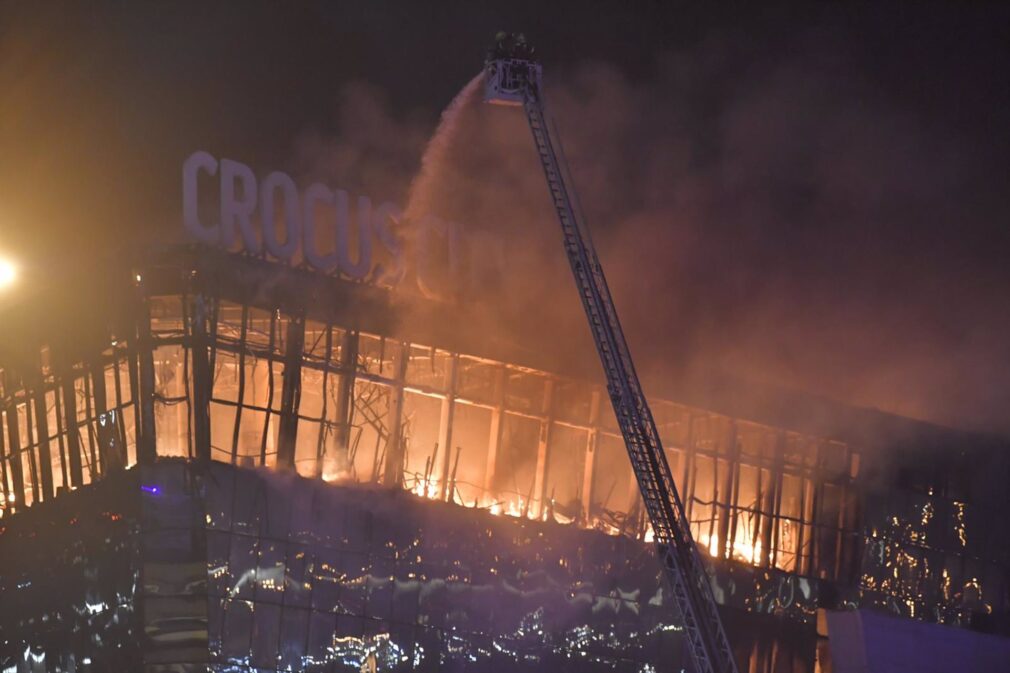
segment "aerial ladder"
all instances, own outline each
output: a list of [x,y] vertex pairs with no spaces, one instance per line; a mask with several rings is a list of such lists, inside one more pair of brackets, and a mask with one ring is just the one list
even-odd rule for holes
[[548,114],[541,81],[542,69],[522,36],[500,34],[485,63],[485,101],[494,104],[520,106],[524,109],[562,231],[564,246],[607,381],[607,388],[653,531],[655,542],[684,630],[696,673],[737,673],[737,667],[724,630],[705,568],[695,543],[654,420],[637,375],[604,274],[583,218],[556,130]]

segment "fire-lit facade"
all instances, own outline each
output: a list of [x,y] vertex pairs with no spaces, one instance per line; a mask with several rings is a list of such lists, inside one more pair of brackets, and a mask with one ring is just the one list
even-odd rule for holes
[[[4,354],[0,473],[4,501],[0,565],[0,667],[7,671],[147,670],[151,671],[660,670],[680,656],[679,628],[651,554],[650,533],[606,392],[600,384],[486,351],[452,332],[452,319],[438,314],[416,326],[395,320],[387,291],[257,259],[202,249],[181,249],[139,264],[112,287],[87,338],[67,338],[44,328]],[[791,426],[759,413],[712,408],[665,399],[660,389],[650,402],[697,541],[711,561],[712,581],[743,671],[828,671],[825,640],[817,635],[817,610],[874,606],[914,619],[1001,631],[1010,613],[1010,540],[995,533],[1008,510],[1006,444],[878,415],[883,432],[854,431],[839,420]],[[25,565],[18,554],[42,555],[48,529],[78,552],[72,559]],[[43,575],[77,577],[85,588],[35,600]]]

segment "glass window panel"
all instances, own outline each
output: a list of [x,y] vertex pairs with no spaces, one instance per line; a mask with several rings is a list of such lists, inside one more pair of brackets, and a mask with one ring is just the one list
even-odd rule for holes
[[498,363],[460,356],[458,362],[456,391],[458,395],[468,399],[489,403],[495,403],[498,392],[498,385],[502,372],[502,365]]
[[551,432],[548,454],[548,468],[545,493],[546,507],[553,511],[555,519],[564,522],[575,520],[580,510],[580,501],[587,442],[587,432],[555,424]]
[[452,501],[470,505],[482,502],[484,478],[486,473],[492,414],[490,409],[459,403],[455,403],[452,434],[452,450],[449,455],[449,476],[451,480],[455,469],[455,494]]
[[[241,412],[238,448],[238,457],[252,459],[254,464],[259,464],[261,453],[264,449],[262,442],[265,430],[267,430],[266,452],[276,452],[277,432],[279,426],[275,421],[268,429],[266,425],[266,412],[249,408],[243,408]],[[227,420],[224,425],[228,425]]]
[[620,435],[621,431],[614,412],[612,403],[606,391],[602,391],[600,405],[598,423],[598,427],[608,432]]
[[[406,444],[405,451],[404,486],[421,495],[425,492],[425,471],[434,472],[431,464],[433,459],[437,459],[435,447],[438,442],[442,399],[405,391],[403,407],[403,432]],[[442,452],[441,446],[437,452],[440,456]]]
[[586,425],[589,423],[593,390],[591,386],[581,382],[569,381],[562,381],[555,384],[555,394],[554,415],[560,419],[573,423]]
[[349,461],[352,466],[356,479],[360,481],[376,481],[381,474],[382,464],[390,431],[389,414],[392,389],[385,385],[359,380],[355,380],[354,410],[352,420],[351,443]]
[[250,639],[253,629],[253,605],[250,601],[242,600],[225,600],[224,631],[222,653],[227,658],[234,658],[244,660],[250,655]]
[[163,345],[154,350],[153,357],[155,376],[155,412],[156,448],[159,456],[177,456],[184,457],[188,455],[188,410],[185,401],[186,396],[184,363],[185,353],[180,345]]
[[395,370],[395,358],[400,354],[401,348],[399,343],[381,338],[377,336],[361,333],[359,337],[358,348],[358,368],[368,373],[389,378],[393,377]]
[[234,427],[236,412],[236,406],[212,402],[209,406],[212,458],[230,463],[232,452]]
[[[687,409],[678,405],[660,400],[656,400],[651,406],[659,434],[664,446],[668,450],[675,447],[682,448],[687,446],[689,441],[690,421],[690,414]],[[604,392],[602,403],[609,405],[609,400]]]
[[298,415],[308,418],[317,419],[322,417],[324,397],[323,383],[324,373],[318,370],[301,367],[301,388],[298,409]]
[[218,400],[238,402],[238,356],[233,353],[219,349],[215,356],[215,369],[213,373],[213,398]]
[[278,666],[281,670],[292,671],[306,670],[304,658],[307,652],[307,642],[310,628],[309,624],[310,614],[309,610],[295,608],[285,604],[282,612],[280,632]]
[[318,461],[317,457],[319,448],[319,434],[321,430],[321,423],[303,419],[299,419],[296,439],[295,456],[295,467],[298,474],[307,477],[312,477],[316,475]]
[[611,533],[616,533],[633,502],[633,496],[637,490],[629,459],[622,438],[609,434],[602,433],[598,436],[594,469],[591,508],[594,526]]
[[451,362],[451,356],[448,352],[412,343],[408,348],[409,356],[406,372],[406,381],[412,385],[441,390],[445,389]]
[[273,603],[278,603],[282,601],[285,589],[285,572],[286,544],[275,540],[260,538],[258,546],[259,557],[256,567],[256,581],[255,600],[258,606],[264,602]]
[[693,422],[693,438],[695,447],[700,450],[708,452],[714,452],[720,449],[725,443],[725,439],[727,435],[726,420],[722,417],[709,414],[696,416]]
[[118,365],[120,385],[120,393],[122,401],[124,405],[133,400],[132,394],[131,383],[129,374],[130,364],[124,353],[122,358],[118,360]]
[[276,667],[279,650],[280,619],[281,609],[279,605],[259,602],[255,604],[252,639],[252,663],[256,666],[273,669]]
[[21,462],[22,476],[24,483],[25,493],[23,505],[27,506],[31,506],[35,501],[36,486],[33,479],[34,471],[34,466],[32,463],[31,449],[24,449],[19,454],[19,458]]
[[148,301],[151,319],[151,326],[152,332],[158,335],[167,335],[182,334],[183,330],[182,317],[182,297],[177,295],[150,297]]
[[546,379],[543,375],[511,369],[508,371],[505,395],[507,408],[522,412],[539,414],[543,411]]
[[[325,360],[327,354],[326,349],[328,327],[322,323],[311,320],[305,320],[304,351],[309,360],[321,361]],[[336,338],[336,342],[331,344],[331,348],[335,347],[339,349],[339,334]]]
[[528,502],[532,495],[537,459],[537,449],[541,425],[539,421],[506,413],[503,422],[502,436],[497,457],[493,487],[499,504],[493,508],[500,512],[516,516],[529,509]]
[[689,516],[693,535],[701,548],[712,551],[718,548],[715,532],[716,524],[714,517],[715,509],[713,505],[715,480],[715,467],[713,458],[701,455],[696,455],[694,460],[691,478],[692,486],[692,496],[690,500],[690,512]]
[[331,660],[330,650],[334,644],[334,638],[336,631],[336,614],[332,612],[323,612],[313,610],[310,615],[307,654],[311,661],[320,664]]

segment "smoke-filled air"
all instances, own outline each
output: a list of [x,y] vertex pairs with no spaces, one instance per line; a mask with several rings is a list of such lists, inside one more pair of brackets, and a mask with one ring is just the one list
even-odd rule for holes
[[[577,187],[636,357],[646,379],[666,378],[684,386],[718,372],[943,423],[992,430],[1010,430],[1005,411],[1010,394],[1004,363],[1010,362],[1010,310],[1003,298],[1010,276],[1004,257],[1009,243],[1004,223],[982,221],[1002,198],[980,175],[1006,163],[976,137],[946,126],[946,120],[914,115],[886,90],[874,85],[844,53],[812,40],[799,42],[802,54],[747,63],[746,48],[713,41],[687,52],[667,54],[649,81],[633,81],[603,62],[547,73],[545,83]],[[594,360],[524,116],[518,109],[480,105],[475,78],[450,102],[430,143],[431,121],[389,107],[375,91],[361,85],[343,89],[337,136],[302,135],[296,158],[302,172],[406,201],[413,218],[427,212],[500,237],[505,243],[504,272],[496,291],[470,298],[465,328],[530,351],[543,348],[574,366]]]

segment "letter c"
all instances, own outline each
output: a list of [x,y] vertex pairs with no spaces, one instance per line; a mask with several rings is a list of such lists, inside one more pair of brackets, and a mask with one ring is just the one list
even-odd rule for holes
[[303,220],[302,224],[303,242],[303,249],[305,257],[311,266],[323,273],[330,273],[338,266],[338,255],[336,251],[325,254],[319,254],[316,248],[317,231],[316,226],[316,203],[322,203],[330,205],[334,205],[334,195],[332,190],[320,183],[313,183],[305,192],[303,198]]
[[198,177],[199,171],[203,170],[213,177],[217,171],[217,162],[212,155],[204,151],[196,151],[185,160],[182,168],[183,190],[183,217],[185,230],[197,240],[203,243],[214,244],[218,243],[219,237],[219,226],[215,224],[210,226],[205,226],[199,221]]

